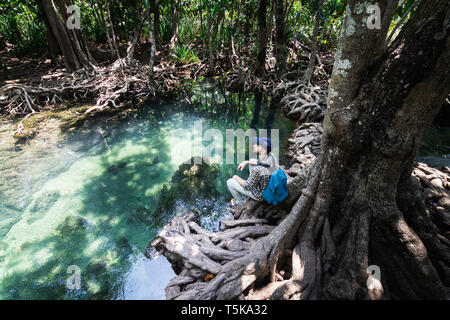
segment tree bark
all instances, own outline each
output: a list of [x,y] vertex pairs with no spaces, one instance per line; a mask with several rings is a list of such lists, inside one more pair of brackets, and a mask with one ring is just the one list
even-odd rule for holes
[[310,57],[309,62],[304,78],[304,82],[308,84],[310,82],[313,71],[314,70],[315,60],[317,49],[318,38],[320,26],[320,22],[322,14],[323,0],[319,0],[316,16],[316,22],[313,34],[312,41]]
[[[127,49],[127,59],[133,59],[134,57],[134,53],[136,45],[140,38],[143,21],[140,2],[136,7],[135,10],[137,11],[137,15],[138,21],[136,25],[133,30],[132,35],[128,42]],[[146,10],[149,10],[148,6],[147,8],[146,6]]]
[[160,9],[159,4],[160,6],[160,0],[152,0],[150,4],[151,5],[154,19],[153,18],[154,24],[154,30],[156,47],[159,51],[161,48],[161,43],[160,24]]
[[151,48],[149,63],[149,83],[153,82],[154,63],[155,61],[156,45],[154,27],[154,20],[153,20],[151,15],[153,10],[151,10],[149,3],[150,0],[145,0],[145,4],[146,8],[148,23],[149,33]]
[[49,32],[51,32],[63,54],[66,65],[71,72],[82,68],[91,66],[87,58],[80,49],[80,44],[71,39],[68,31],[65,25],[59,16],[56,7],[52,0],[40,0],[40,4],[49,26],[50,27]]
[[47,36],[46,34],[49,50],[49,55],[53,62],[56,62],[56,58],[59,54],[63,54],[59,46],[58,42],[53,33],[51,25],[47,18],[46,14],[43,11],[42,5],[41,7],[40,5],[40,10],[42,10],[43,14],[42,13],[43,20],[46,26],[47,30]]
[[207,27],[208,47],[208,63],[209,67],[208,74],[212,76],[214,73],[215,66],[214,63],[213,42],[212,35],[212,28],[213,28],[211,12],[211,8],[208,8],[207,23]]
[[285,27],[284,4],[284,0],[275,0],[275,8],[276,30],[275,50],[276,66],[276,74],[279,76],[286,72],[286,63],[287,53],[286,42]]
[[[412,19],[409,26],[414,32],[414,36],[402,37],[403,41],[397,50],[385,57],[381,57],[388,28],[396,6],[386,0],[379,3],[384,13],[381,30],[370,30],[364,26],[365,13],[360,11],[362,2],[349,0],[329,92],[329,106],[325,116],[320,176],[323,182],[317,190],[315,204],[319,215],[307,218],[313,229],[323,228],[327,220],[335,252],[325,258],[334,263],[316,268],[315,272],[323,283],[321,294],[328,298],[373,298],[367,284],[367,268],[371,263],[381,268],[381,285],[389,290],[386,294],[391,297],[428,299],[433,298],[448,299],[448,294],[428,254],[424,244],[406,220],[395,196],[401,197],[402,173],[410,178],[413,160],[425,131],[438,111],[450,88],[450,80],[444,74],[448,73],[450,56],[448,36],[442,34],[449,8],[448,1],[424,1],[417,13],[421,18]],[[305,232],[302,236],[306,245],[318,239]],[[424,26],[417,22],[426,18],[432,18]],[[315,264],[310,257],[302,256],[307,263]],[[320,254],[320,249],[312,247],[316,255]],[[312,295],[320,293],[311,290]],[[448,252],[449,247],[441,249]]]
[[259,77],[265,75],[265,66],[267,47],[268,34],[267,33],[267,21],[266,17],[267,5],[267,0],[259,0],[259,5],[257,14],[258,16],[258,49],[256,66],[255,73]]
[[[115,34],[114,27],[111,16],[110,12],[109,3],[109,2],[110,1],[106,0],[106,9],[108,20],[108,25],[111,32],[112,43],[117,56],[117,60],[121,61],[121,58],[119,50],[117,45],[116,38]],[[121,64],[122,66],[122,63],[120,62]]]
[[[99,17],[103,28],[104,28],[106,35],[108,44],[110,49],[110,54],[112,58],[114,55],[114,48],[112,38],[110,34],[110,27],[109,29],[108,24],[106,21],[104,17],[104,12],[103,7],[101,2],[102,1],[98,2],[99,12]],[[91,2],[93,7],[95,7],[95,5]]]
[[[90,64],[95,62],[90,52],[85,38],[82,33],[80,29],[68,29],[66,28],[70,39],[74,47],[75,52],[79,59],[83,64],[85,66],[93,66]],[[71,5],[71,0],[56,0],[57,6],[62,17],[64,22],[68,22],[69,16],[67,12],[67,8]]]
[[172,49],[174,48],[178,40],[178,34],[179,30],[178,23],[178,12],[179,0],[172,0],[172,33],[169,45],[169,48]]

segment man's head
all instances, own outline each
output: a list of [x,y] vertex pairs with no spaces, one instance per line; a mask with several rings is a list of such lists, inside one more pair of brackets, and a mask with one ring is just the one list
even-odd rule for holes
[[262,152],[264,152],[267,154],[271,152],[271,140],[270,138],[262,137],[255,137],[253,140],[253,152],[259,154]]

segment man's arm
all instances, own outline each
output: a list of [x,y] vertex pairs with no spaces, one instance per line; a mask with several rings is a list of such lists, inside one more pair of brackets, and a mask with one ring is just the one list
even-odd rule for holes
[[243,186],[245,190],[249,191],[258,181],[259,175],[260,177],[260,171],[257,169],[259,168],[256,168],[250,171],[250,175],[249,177]]

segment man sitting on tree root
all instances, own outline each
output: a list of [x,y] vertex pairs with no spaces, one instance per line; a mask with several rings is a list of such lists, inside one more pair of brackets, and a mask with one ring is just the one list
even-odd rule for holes
[[262,193],[269,183],[271,174],[277,170],[277,161],[275,155],[271,153],[271,138],[254,138],[253,150],[258,156],[260,160],[252,159],[243,162],[237,167],[238,171],[242,171],[248,163],[249,165],[249,179],[245,180],[236,175],[227,181],[228,188],[233,197],[230,204],[231,207],[244,204],[249,197],[257,201],[262,201],[263,199]]

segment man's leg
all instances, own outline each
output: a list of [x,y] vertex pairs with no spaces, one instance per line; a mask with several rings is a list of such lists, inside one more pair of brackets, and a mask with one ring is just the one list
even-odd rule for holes
[[227,184],[228,188],[233,197],[237,200],[240,205],[244,203],[247,199],[249,197],[254,198],[253,194],[249,191],[245,190],[237,181],[233,179],[228,179]]

